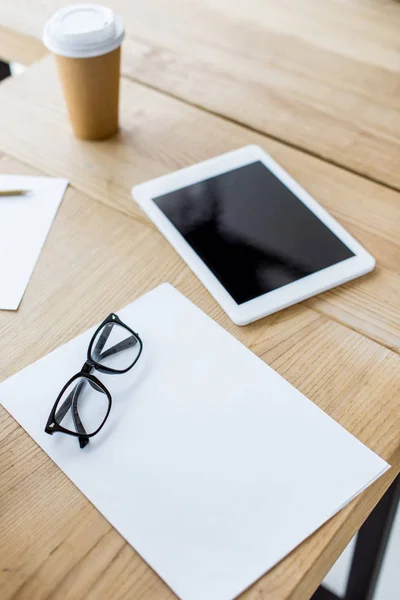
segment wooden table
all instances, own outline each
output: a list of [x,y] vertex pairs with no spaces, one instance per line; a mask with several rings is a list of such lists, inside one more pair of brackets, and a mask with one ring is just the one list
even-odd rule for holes
[[[342,550],[400,471],[399,308],[400,284],[400,114],[398,98],[400,62],[400,6],[390,0],[303,0],[270,0],[111,0],[107,2],[122,14],[128,31],[123,56],[121,131],[114,139],[98,143],[79,142],[72,137],[52,58],[47,56],[39,40],[44,21],[64,0],[14,0],[0,5],[0,58],[33,63],[24,75],[0,85],[0,172],[67,176],[71,183],[18,312],[0,311],[0,380],[16,372],[158,284],[168,280],[357,437],[394,467],[247,591],[243,599],[308,599]],[[177,255],[133,203],[128,192],[133,184],[249,143],[257,143],[266,149],[377,258],[377,269],[370,275],[243,328],[233,325]],[[0,595],[1,599],[161,599],[175,596],[7,413],[0,407]]]

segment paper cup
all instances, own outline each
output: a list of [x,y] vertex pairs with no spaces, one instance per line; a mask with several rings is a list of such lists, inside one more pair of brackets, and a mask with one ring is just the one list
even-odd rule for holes
[[119,84],[120,74],[120,48],[124,35],[124,29],[121,19],[110,9],[99,5],[85,4],[75,4],[57,11],[45,26],[43,40],[47,48],[54,53],[61,82],[73,130],[77,138],[88,140],[99,140],[112,136],[118,129]]

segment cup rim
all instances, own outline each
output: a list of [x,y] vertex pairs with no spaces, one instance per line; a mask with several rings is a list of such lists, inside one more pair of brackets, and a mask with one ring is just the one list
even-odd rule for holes
[[[124,38],[125,33],[123,23],[121,17],[110,9],[101,5],[91,4],[75,4],[63,8],[55,12],[45,25],[43,33],[43,42],[47,49],[57,55],[74,58],[88,58],[106,54],[118,48],[121,44]],[[92,10],[104,14],[106,27],[102,30],[98,29],[93,31],[72,33],[62,33],[60,24],[64,18],[74,13],[83,10]]]

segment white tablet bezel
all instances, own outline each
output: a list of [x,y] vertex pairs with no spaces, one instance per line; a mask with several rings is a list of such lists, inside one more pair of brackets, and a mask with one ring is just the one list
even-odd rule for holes
[[[376,260],[285,171],[266,152],[256,145],[250,145],[169,174],[134,187],[132,191],[132,196],[192,270],[232,320],[239,325],[244,325],[339,285],[373,270]],[[154,198],[246,165],[259,160],[286,186],[341,240],[352,250],[355,256],[242,304],[238,304],[154,202]]]

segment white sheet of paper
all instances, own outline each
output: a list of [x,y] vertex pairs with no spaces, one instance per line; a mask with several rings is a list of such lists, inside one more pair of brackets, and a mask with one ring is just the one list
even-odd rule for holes
[[67,180],[58,178],[9,175],[0,175],[0,190],[19,189],[24,189],[32,190],[32,194],[21,196],[0,197],[0,309],[17,310],[24,293],[68,184]]
[[234,598],[285,556],[388,468],[388,464],[367,448],[171,286],[163,284],[117,313],[119,317],[141,335],[144,346],[142,357],[130,373],[117,376],[98,375],[114,397],[110,416],[103,429],[83,451],[75,438],[58,433],[50,436],[43,432],[47,417],[61,387],[83,364],[93,328],[7,380],[0,385],[0,401],[97,508],[177,594],[183,600],[226,600]]

